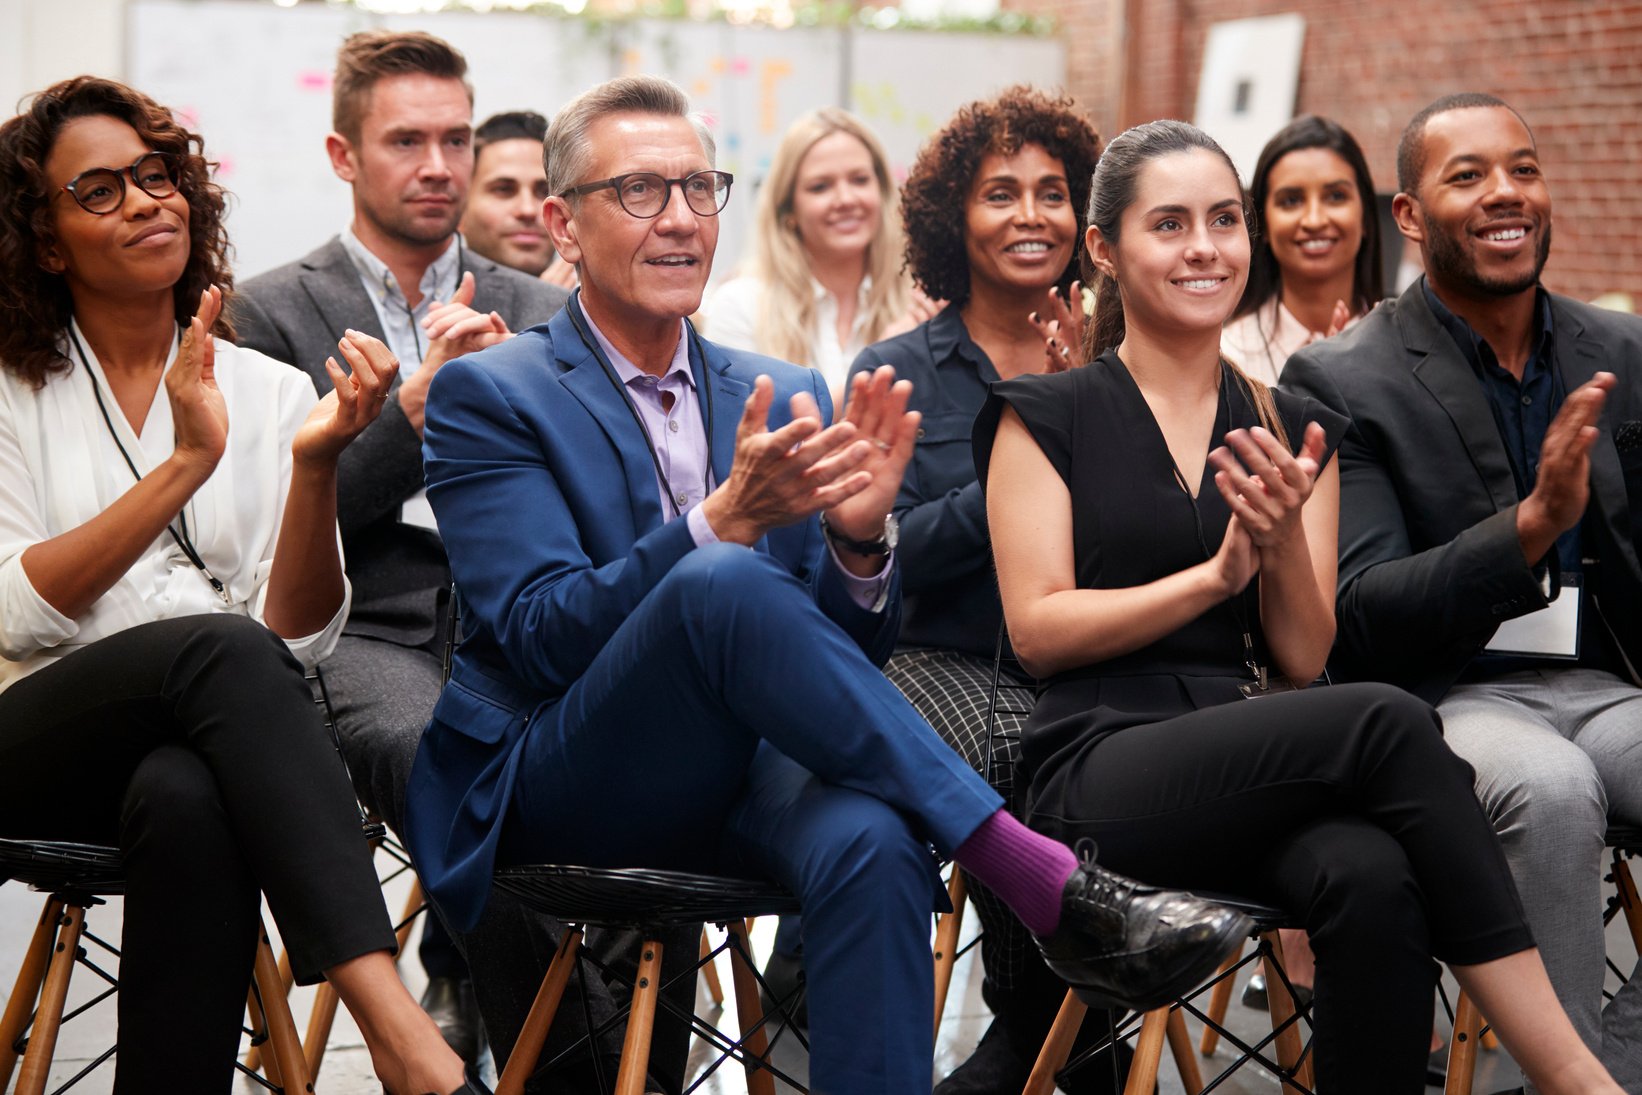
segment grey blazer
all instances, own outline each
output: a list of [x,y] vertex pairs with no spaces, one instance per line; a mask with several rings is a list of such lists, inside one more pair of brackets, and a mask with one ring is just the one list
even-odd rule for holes
[[[1477,376],[1428,306],[1421,282],[1382,304],[1352,330],[1300,350],[1284,365],[1281,387],[1314,397],[1353,420],[1339,451],[1342,482],[1337,638],[1332,666],[1342,678],[1390,680],[1435,704],[1503,622],[1546,605],[1539,581],[1523,557],[1515,528],[1517,490],[1504,444]],[[1633,666],[1642,662],[1642,572],[1636,552],[1642,514],[1642,444],[1629,441],[1642,427],[1642,320],[1552,295],[1553,354],[1567,391],[1573,391],[1602,369],[1616,373],[1619,382],[1604,407],[1592,456],[1591,499],[1583,526],[1586,552],[1596,551],[1600,564],[1591,586],[1598,613]]]
[[[449,586],[448,566],[438,537],[423,529],[399,524],[399,505],[423,486],[421,440],[394,399],[389,400],[379,418],[344,451],[338,473],[338,514],[354,601],[345,633],[374,637],[413,647],[433,639],[441,614],[439,594]],[[239,343],[305,370],[322,396],[332,388],[323,364],[348,328],[383,337],[373,304],[339,238],[335,237],[306,257],[253,278],[240,287],[230,311]],[[515,332],[548,321],[569,297],[565,291],[466,250],[463,265],[476,276],[475,310],[496,311]]]

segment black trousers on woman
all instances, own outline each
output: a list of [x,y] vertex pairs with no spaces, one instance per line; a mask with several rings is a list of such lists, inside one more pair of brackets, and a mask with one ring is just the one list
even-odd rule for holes
[[317,982],[325,969],[368,952],[393,948],[394,940],[349,786],[297,665],[279,639],[252,619],[210,614],[141,625],[89,645],[0,693],[0,835],[117,844],[124,854],[126,884],[115,1092],[221,1092],[229,1089],[255,944],[261,893],[266,895],[300,983]]
[[1315,1073],[1319,1092],[1394,1095],[1423,1092],[1436,969],[1432,959],[1475,965],[1533,946],[1498,840],[1474,796],[1471,767],[1446,748],[1435,710],[1399,689],[1377,685],[1345,685],[1229,703],[1110,734],[1053,771],[1040,773],[1029,811],[1033,827],[1069,842],[1091,837],[1104,867],[1161,885],[1244,893],[1298,913],[1317,953]]

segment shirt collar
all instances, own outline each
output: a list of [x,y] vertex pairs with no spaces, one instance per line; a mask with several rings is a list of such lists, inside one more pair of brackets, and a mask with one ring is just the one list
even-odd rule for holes
[[[1497,353],[1475,331],[1467,321],[1450,310],[1433,291],[1428,278],[1422,278],[1422,286],[1425,298],[1434,315],[1456,344],[1472,368],[1480,373],[1485,363],[1497,364]],[[1530,338],[1531,351],[1524,372],[1524,380],[1538,363],[1549,363],[1553,323],[1550,296],[1542,286],[1537,286],[1536,294],[1535,329]]]
[[[386,299],[403,301],[407,299],[388,266],[355,235],[350,224],[340,232],[340,242],[362,278]],[[445,249],[424,271],[419,288],[424,305],[433,300],[448,301],[454,294],[459,279],[463,244],[459,233],[454,232]]]
[[956,354],[969,362],[978,369],[995,373],[995,368],[983,350],[974,342],[961,318],[960,309],[954,305],[944,308],[927,322],[927,335],[933,360],[938,363],[946,360]]
[[[623,355],[607,337],[584,307],[582,313],[596,341],[604,352],[624,385],[630,385],[650,375],[645,372]],[[687,332],[684,319],[679,319],[679,335],[671,362],[659,381],[663,381],[680,373],[691,389],[695,388],[695,378],[689,364]]]
[[[857,300],[858,306],[865,303],[869,298],[872,286],[872,279],[870,274],[863,276],[857,291]],[[831,294],[820,281],[812,277],[811,280],[813,300],[818,303],[824,302],[830,298]],[[863,311],[858,307],[857,313],[858,323],[863,316]]]

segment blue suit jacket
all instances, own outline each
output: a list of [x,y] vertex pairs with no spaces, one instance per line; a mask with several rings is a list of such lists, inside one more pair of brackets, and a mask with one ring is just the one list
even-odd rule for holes
[[[451,676],[421,741],[407,791],[406,840],[424,885],[459,932],[476,924],[488,896],[500,833],[512,792],[521,745],[537,713],[554,705],[590,665],[622,622],[694,543],[684,520],[664,521],[656,475],[645,439],[618,390],[573,326],[577,299],[549,322],[498,346],[445,364],[430,389],[424,439],[427,488],[464,604],[463,637]],[[755,377],[768,373],[777,388],[769,428],[788,422],[790,396],[808,390],[829,417],[830,399],[819,372],[701,341],[690,352],[704,422],[711,421],[711,463],[717,483],[730,474],[737,426]],[[774,531],[756,545],[808,583],[821,610],[853,636],[876,665],[889,656],[899,625],[899,586],[893,578],[888,607],[875,615],[854,603],[826,552],[816,518]]]

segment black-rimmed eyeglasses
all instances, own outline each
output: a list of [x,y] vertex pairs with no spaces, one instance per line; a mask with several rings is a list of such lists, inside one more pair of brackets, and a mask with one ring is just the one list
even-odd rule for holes
[[654,172],[635,172],[572,187],[562,192],[561,197],[579,196],[607,188],[614,189],[621,207],[630,215],[644,220],[660,216],[669,201],[674,185],[679,188],[688,207],[700,216],[715,216],[725,207],[733,180],[733,174],[716,170],[696,172],[682,178],[670,179]]
[[126,195],[126,176],[141,190],[155,198],[164,198],[176,193],[180,179],[180,168],[173,154],[162,152],[146,152],[125,168],[94,168],[80,173],[61,188],[69,193],[84,210],[95,215],[105,215],[121,207]]

